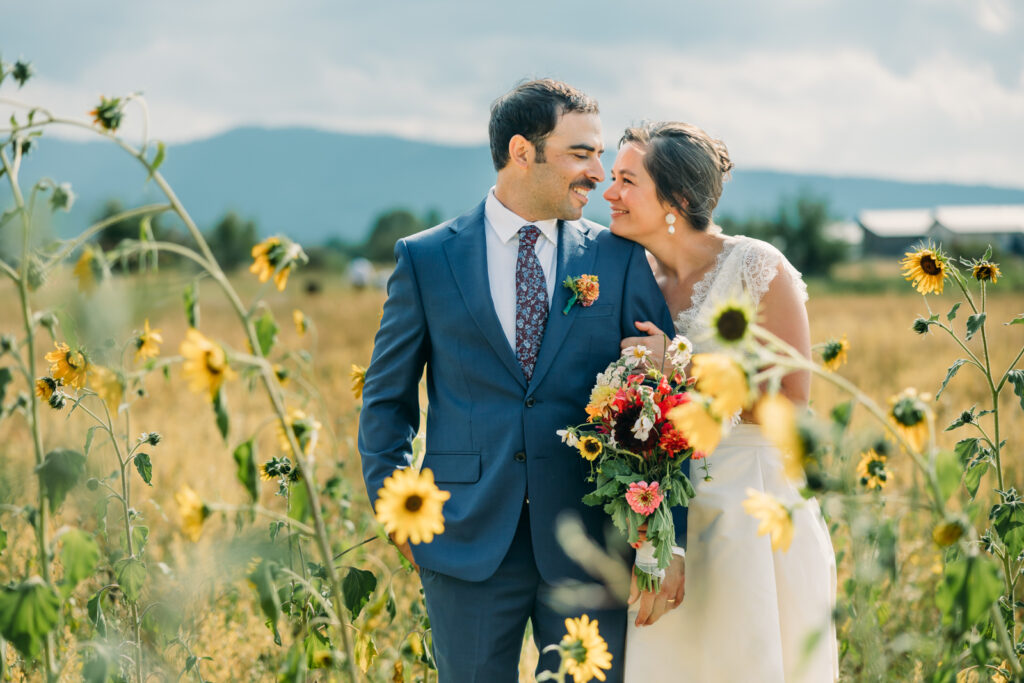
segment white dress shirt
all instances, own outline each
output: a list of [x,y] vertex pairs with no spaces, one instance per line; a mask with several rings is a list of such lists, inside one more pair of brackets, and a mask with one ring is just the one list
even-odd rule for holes
[[485,203],[485,225],[487,262],[490,290],[496,314],[511,348],[516,349],[516,286],[515,277],[519,246],[519,230],[526,225],[535,225],[541,233],[535,245],[535,252],[545,276],[549,304],[554,293],[557,263],[558,223],[557,219],[530,222],[517,215],[498,200],[492,186]]

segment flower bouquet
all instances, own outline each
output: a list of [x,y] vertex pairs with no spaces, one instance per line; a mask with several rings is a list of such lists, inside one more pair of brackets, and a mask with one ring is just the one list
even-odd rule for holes
[[[691,358],[692,346],[685,337],[677,336],[671,343],[665,368],[654,367],[651,351],[642,345],[629,347],[598,376],[587,406],[587,423],[558,431],[564,443],[578,449],[582,457],[589,461],[596,489],[582,498],[590,506],[602,506],[614,524],[637,550],[634,570],[640,590],[658,591],[671,558],[676,535],[671,508],[687,505],[695,490],[680,467],[685,458],[701,458],[703,454],[692,449],[684,436],[666,416],[671,409],[690,401],[684,370]],[[641,529],[646,525],[645,538],[641,541]]]

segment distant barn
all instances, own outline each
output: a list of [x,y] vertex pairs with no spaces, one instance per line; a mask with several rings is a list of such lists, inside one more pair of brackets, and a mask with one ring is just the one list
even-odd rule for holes
[[863,254],[892,256],[901,254],[918,243],[929,240],[946,246],[974,250],[987,244],[1004,251],[1024,255],[1024,205],[983,205],[979,206],[942,206],[929,209],[863,210],[858,214],[857,223],[863,232]]

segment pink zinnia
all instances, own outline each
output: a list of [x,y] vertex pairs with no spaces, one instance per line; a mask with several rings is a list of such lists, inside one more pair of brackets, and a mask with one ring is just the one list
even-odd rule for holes
[[663,495],[659,491],[659,482],[649,483],[642,481],[631,483],[629,489],[625,495],[625,497],[632,510],[637,513],[646,516],[652,514],[659,506],[663,499]]

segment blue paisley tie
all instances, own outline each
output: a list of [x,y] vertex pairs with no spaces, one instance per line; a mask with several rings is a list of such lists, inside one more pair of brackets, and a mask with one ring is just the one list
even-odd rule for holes
[[535,251],[535,245],[540,233],[539,229],[531,224],[520,229],[520,240],[515,274],[516,284],[516,354],[527,380],[531,380],[545,326],[549,308],[545,277]]

